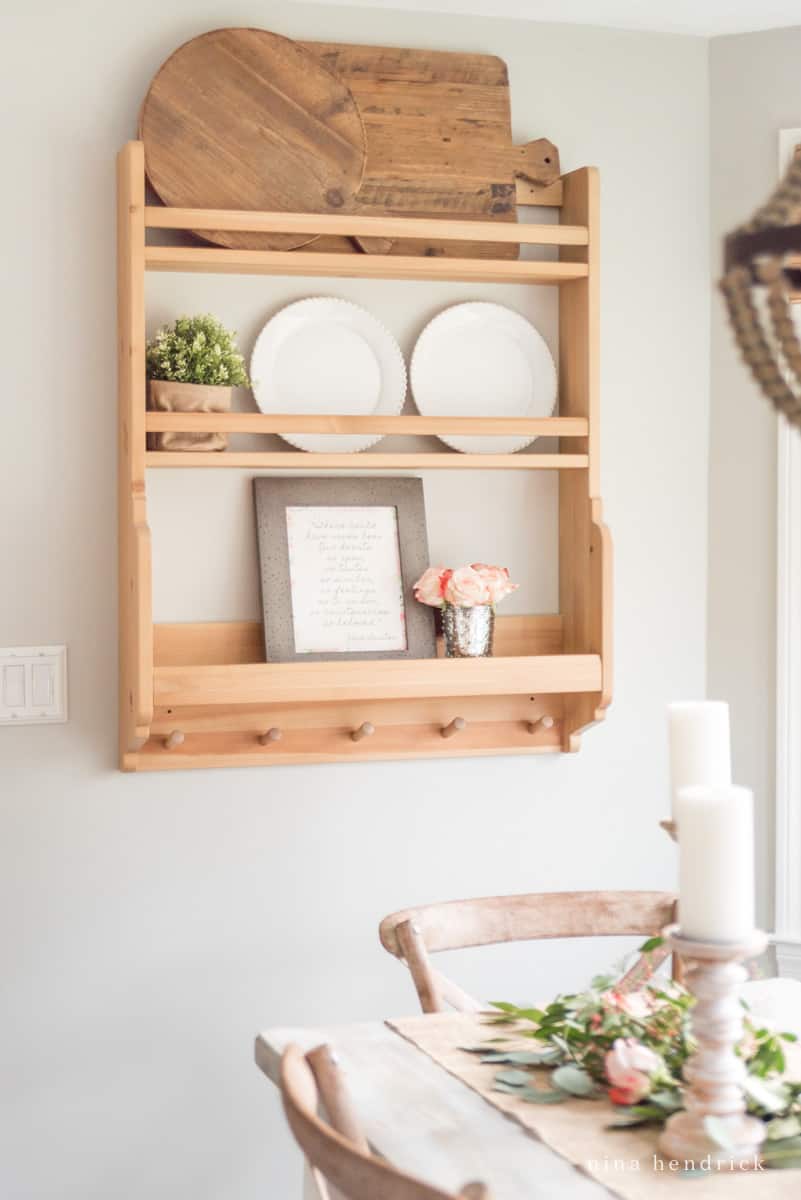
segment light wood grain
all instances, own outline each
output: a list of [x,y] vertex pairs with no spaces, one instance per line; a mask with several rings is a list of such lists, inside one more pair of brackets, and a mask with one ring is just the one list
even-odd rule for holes
[[358,214],[342,214],[254,211],[238,209],[201,209],[147,206],[145,210],[146,227],[178,230],[209,229],[287,233],[325,234],[342,236],[367,235],[382,238],[420,240],[435,237],[443,241],[468,241],[533,245],[586,245],[588,241],[587,227],[562,224],[526,224],[518,226],[487,226],[486,222],[449,218],[428,219],[419,217],[373,216]]
[[369,1145],[356,1115],[343,1075],[336,1051],[330,1046],[322,1044],[307,1052],[306,1059],[313,1073],[319,1096],[325,1111],[326,1119],[336,1131],[362,1153],[369,1153]]
[[[448,1003],[460,1010],[481,1008],[481,1001],[450,991],[446,977],[434,971],[429,955],[441,951],[516,941],[639,934],[648,937],[657,935],[675,919],[676,898],[666,892],[571,892],[505,896],[446,902],[401,910],[386,917],[380,924],[379,935],[384,948],[407,964],[424,1013],[446,1012]],[[624,977],[634,987],[646,973],[656,969],[670,951],[663,946],[649,955],[641,970]]]
[[[260,663],[264,661],[264,646],[262,626],[260,621],[234,621],[230,622],[172,623],[157,624],[154,628],[154,651],[156,664],[160,666],[219,665],[242,663]],[[522,655],[558,655],[562,647],[562,620],[558,614],[538,615],[500,615],[496,616],[494,642],[498,657]]]
[[146,269],[153,271],[168,271],[210,273],[354,277],[369,279],[428,280],[511,283],[558,284],[585,277],[587,264],[568,262],[451,258],[374,255],[367,256],[330,253],[227,249],[223,248],[148,246],[145,255]]
[[586,223],[590,234],[587,247],[561,247],[559,260],[587,267],[587,276],[559,293],[560,333],[560,407],[562,414],[588,419],[588,436],[574,444],[576,449],[587,453],[587,471],[570,480],[560,475],[559,492],[560,552],[560,609],[565,621],[565,649],[574,652],[596,652],[602,657],[602,685],[598,693],[574,697],[566,707],[563,728],[563,750],[578,750],[580,732],[603,718],[612,696],[612,541],[601,516],[599,450],[600,263],[599,242],[600,201],[598,172],[592,168],[583,168],[564,177],[562,215],[566,221]]
[[[320,1096],[311,1065],[298,1045],[289,1045],[282,1056],[280,1068],[280,1086],[284,1109],[291,1130],[308,1161],[348,1200],[470,1200],[460,1188],[459,1195],[448,1193],[403,1173],[387,1162],[371,1154],[360,1134],[358,1143],[339,1132],[318,1116],[317,1109]],[[341,1107],[344,1099],[344,1085],[337,1078],[335,1103]],[[319,1070],[320,1054],[329,1050],[326,1046],[314,1052]],[[328,1077],[329,1093],[333,1091],[333,1081]],[[474,1199],[477,1193],[474,1188],[471,1194]],[[488,1197],[488,1193],[483,1189],[481,1195]]]
[[278,1082],[282,1052],[293,1042],[306,1051],[322,1041],[331,1045],[338,1054],[356,1116],[372,1148],[401,1169],[446,1190],[458,1191],[467,1179],[485,1178],[495,1200],[606,1200],[610,1194],[534,1138],[416,1048],[381,1023],[318,1029],[270,1029],[256,1038],[255,1061],[271,1081]]
[[309,703],[340,700],[441,696],[566,693],[598,690],[602,669],[598,655],[558,655],[502,658],[406,660],[402,659],[331,662],[243,664],[227,666],[156,667],[154,674],[154,701],[161,706],[278,703]]
[[582,454],[460,454],[453,451],[446,453],[368,453],[360,455],[285,451],[271,452],[248,452],[226,451],[220,453],[151,451],[146,453],[145,466],[155,468],[239,468],[269,470],[284,469],[311,471],[320,470],[355,470],[362,474],[375,470],[411,471],[430,470],[539,470],[580,471],[586,468],[587,458]]
[[456,433],[485,435],[519,433],[533,436],[586,437],[589,424],[580,418],[451,417],[347,415],[236,413],[149,412],[146,417],[146,431],[151,432],[193,432],[216,431],[238,433],[371,433],[438,436],[443,433]]
[[[453,721],[453,700],[448,696],[416,696],[412,710],[409,699],[366,698],[350,685],[318,702],[291,700],[280,694],[268,700],[221,703],[175,703],[175,696],[160,697],[155,710],[152,738],[128,764],[130,769],[149,770],[221,765],[371,760],[442,755],[444,747],[461,756],[505,753],[547,753],[559,749],[563,696],[525,690],[517,695],[460,695],[459,706],[468,719],[458,738],[442,741],[441,729]],[[238,664],[259,664],[263,671],[309,664],[264,664],[261,627],[259,622],[220,622],[155,626],[155,652],[158,669],[169,666],[191,672],[194,668],[218,664],[222,672]],[[560,662],[561,621],[558,615],[538,617],[512,616],[497,618],[496,635],[497,648],[506,655]],[[168,733],[179,724],[186,737],[183,745],[166,754],[160,734]],[[555,715],[554,724],[539,728],[535,738],[529,732],[530,722],[545,711]],[[354,744],[348,735],[367,719],[376,732]],[[265,729],[281,728],[281,745],[262,743]]]
[[[330,1046],[323,1044],[306,1053],[306,1061],[312,1072],[317,1089],[319,1105],[321,1109],[320,1116],[360,1154],[370,1155],[370,1147],[359,1123],[344,1080],[337,1054]],[[349,1200],[338,1189],[328,1185],[319,1171],[311,1167],[321,1200]]]
[[[561,242],[558,263],[316,254],[143,246],[144,229],[141,144],[132,144],[119,159],[127,171],[127,201],[120,203],[120,471],[121,621],[121,709],[131,706],[121,738],[124,770],[153,770],[216,766],[549,752],[576,748],[578,731],[601,715],[611,696],[611,547],[597,494],[597,180],[593,171],[577,171],[547,191],[549,203],[564,202],[566,225],[561,234],[545,235]],[[143,267],[308,272],[322,263],[331,274],[368,277],[503,279],[562,282],[562,367],[566,384],[561,417],[525,423],[527,431],[573,438],[572,453],[499,455],[420,454],[312,455],[289,452],[233,452],[217,455],[144,451],[145,425],[193,418],[190,414],[144,415]],[[355,471],[450,469],[560,470],[560,591],[564,611],[558,618],[500,618],[496,635],[497,657],[484,660],[327,664],[263,664],[260,629],[255,621],[152,628],[150,550],[145,506],[145,467],[221,466],[254,470]],[[387,418],[387,432],[475,431],[470,419]],[[232,432],[276,432],[289,417],[239,413],[223,415]],[[301,420],[329,432],[375,426],[375,418],[309,416]],[[479,429],[505,432],[504,419],[488,418]],[[353,741],[351,733],[372,725],[376,733]],[[169,224],[170,216],[154,209],[153,224]],[[469,230],[457,220],[446,228],[456,236]],[[176,730],[185,739],[168,750],[165,743]],[[453,724],[456,711],[467,724],[458,732]],[[443,729],[453,729],[459,736],[443,738]],[[269,732],[281,730],[280,744]]]
[[669,893],[654,891],[552,892],[449,901],[402,910],[383,919],[379,930],[384,948],[399,957],[400,949],[395,933],[398,924],[408,920],[418,925],[429,953],[515,941],[594,936],[619,936],[629,934],[656,934],[673,920],[676,898]]
[[153,711],[152,668],[151,551],[145,492],[145,311],[144,288],[144,170],[141,143],[127,143],[117,157],[117,248],[118,360],[118,560],[119,653],[119,744],[121,757],[139,748],[148,737]]
[[[440,758],[448,756],[463,758],[514,754],[533,755],[560,752],[559,726],[551,731],[552,736],[533,739],[521,721],[472,723],[457,740],[443,740],[437,724],[417,724],[407,708],[404,720],[393,726],[377,726],[373,737],[354,745],[343,726],[288,729],[277,746],[260,747],[254,732],[217,732],[187,733],[182,747],[166,752],[162,740],[153,735],[137,753],[131,754],[126,761],[126,770],[143,771],[324,763],[348,763]],[[415,701],[415,713],[421,701]]]
[[422,1010],[425,1014],[446,1011],[446,1005],[439,986],[439,982],[431,964],[420,924],[412,915],[397,922],[393,927],[392,933],[394,942],[397,946],[398,954],[405,962],[408,967],[416,989]]
[[[448,722],[454,709],[454,701],[447,697],[417,698],[412,709],[408,700],[383,699],[340,701],[309,704],[274,704],[203,706],[156,706],[151,727],[152,734],[166,734],[178,725],[187,734],[243,734],[238,746],[248,748],[248,738],[259,740],[266,730],[279,729],[295,748],[306,746],[318,751],[330,743],[345,759],[345,749],[340,743],[350,730],[359,727],[367,711],[376,730],[377,744],[385,749],[402,747],[402,738],[421,737],[421,748],[443,749],[432,738]],[[559,732],[563,697],[552,695],[460,696],[459,707],[467,723],[467,736],[450,748],[460,754],[466,745],[482,749],[495,747],[498,751],[536,748],[553,751],[560,747]],[[534,736],[529,732],[531,718],[546,708],[555,715],[551,725],[538,728]]]

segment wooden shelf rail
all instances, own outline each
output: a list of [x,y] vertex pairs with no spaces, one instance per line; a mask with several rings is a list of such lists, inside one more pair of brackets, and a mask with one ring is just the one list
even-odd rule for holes
[[407,435],[472,434],[480,436],[520,434],[571,438],[588,436],[588,421],[584,418],[576,417],[560,418],[482,417],[394,415],[303,414],[147,412],[144,425],[148,432],[213,432],[270,434],[290,433],[351,434],[371,433]]
[[461,454],[456,452],[400,453],[385,452],[347,453],[229,451],[222,452],[164,451],[150,451],[145,454],[145,465],[149,468],[247,468],[265,470],[353,470],[361,472],[379,470],[542,470],[579,471],[588,468],[587,454],[546,454],[526,453],[504,454]]
[[552,246],[587,245],[589,236],[586,225],[539,224],[503,224],[492,221],[410,218],[387,216],[270,213],[235,210],[213,210],[146,206],[145,211],[145,227],[178,230],[211,230],[353,236],[372,236],[377,238],[483,242],[490,244],[502,243]]
[[331,253],[252,250],[203,247],[146,246],[145,251],[146,270],[200,273],[254,274],[351,277],[373,279],[457,281],[461,282],[551,284],[569,283],[587,277],[587,265],[579,262],[474,259]]

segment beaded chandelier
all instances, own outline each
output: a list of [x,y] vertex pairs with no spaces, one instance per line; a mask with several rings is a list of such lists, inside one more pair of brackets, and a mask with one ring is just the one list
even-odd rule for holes
[[801,345],[792,313],[793,300],[801,298],[801,187],[801,157],[795,157],[784,178],[766,204],[759,208],[749,221],[727,237],[725,243],[725,271],[720,287],[727,304],[734,335],[746,362],[764,392],[775,406],[795,426],[801,429]]

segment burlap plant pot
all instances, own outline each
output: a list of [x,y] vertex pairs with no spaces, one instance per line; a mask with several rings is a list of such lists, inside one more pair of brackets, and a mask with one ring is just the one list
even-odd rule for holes
[[[168,412],[230,412],[233,387],[192,384],[157,380],[149,380],[148,407],[151,411]],[[221,433],[159,432],[147,434],[147,448],[153,450],[176,451],[218,451],[227,449],[228,440],[226,435]]]

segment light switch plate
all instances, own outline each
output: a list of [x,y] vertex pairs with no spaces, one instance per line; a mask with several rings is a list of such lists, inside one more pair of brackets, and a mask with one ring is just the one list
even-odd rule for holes
[[45,723],[63,723],[67,721],[67,673],[66,646],[56,646],[0,648],[0,725],[21,725]]

